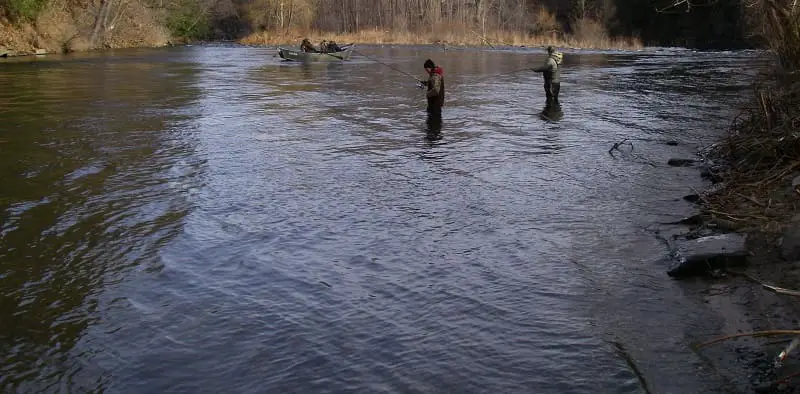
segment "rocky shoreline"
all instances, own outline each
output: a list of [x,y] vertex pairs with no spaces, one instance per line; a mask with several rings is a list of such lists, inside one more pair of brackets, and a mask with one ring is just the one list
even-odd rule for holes
[[11,49],[0,47],[0,58],[16,57],[33,56],[37,56],[46,55],[51,53],[44,49],[35,49],[32,51],[19,51]]
[[[676,280],[703,280],[716,291],[703,296],[704,300],[726,323],[721,336],[768,330],[787,330],[800,329],[800,307],[791,289],[800,288],[800,215],[792,216],[791,210],[783,213],[784,220],[777,224],[781,231],[771,231],[747,226],[715,210],[708,198],[726,188],[738,189],[725,183],[732,166],[725,163],[717,163],[698,153],[698,158],[687,159],[681,158],[670,159],[667,164],[674,167],[691,167],[697,169],[700,176],[711,184],[706,191],[685,195],[682,199],[697,206],[697,214],[669,224],[684,228],[680,233],[667,235],[656,232],[656,236],[667,245],[671,265],[665,274]],[[793,360],[798,354],[790,353],[778,364],[777,359],[793,337],[784,335],[765,338],[739,338],[713,345],[725,350],[733,359],[708,359],[713,369],[717,363],[735,367],[717,371],[721,376],[748,374],[739,380],[745,380],[750,392],[767,393],[800,393],[800,377],[793,380],[795,374],[800,374],[800,360]],[[792,178],[788,173],[780,186],[783,192],[772,195],[790,205],[800,183],[800,176]],[[700,355],[705,349],[695,349]]]

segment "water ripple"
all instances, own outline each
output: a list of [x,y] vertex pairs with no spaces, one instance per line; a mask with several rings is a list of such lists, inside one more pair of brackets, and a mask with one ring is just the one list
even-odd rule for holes
[[[0,111],[3,190],[0,201],[0,383],[2,391],[215,392],[642,392],[637,378],[613,343],[624,343],[654,389],[710,393],[721,382],[700,375],[697,357],[686,350],[686,332],[711,325],[703,306],[663,275],[662,246],[640,228],[691,211],[677,197],[701,181],[686,171],[663,165],[669,157],[686,155],[724,126],[759,53],[695,54],[672,50],[567,53],[562,91],[563,121],[546,125],[535,116],[542,108],[540,75],[522,72],[483,80],[488,75],[524,68],[543,60],[534,49],[429,52],[430,48],[365,47],[366,51],[422,77],[420,58],[433,57],[444,67],[448,94],[439,141],[427,141],[423,96],[411,79],[359,58],[347,64],[283,64],[274,57],[274,49],[215,45],[73,56],[30,64],[9,62],[0,77]],[[613,158],[607,148],[626,137],[634,144]]]

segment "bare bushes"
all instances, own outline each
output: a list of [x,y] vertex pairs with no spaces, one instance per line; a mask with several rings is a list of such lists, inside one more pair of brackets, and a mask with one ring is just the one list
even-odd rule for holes
[[758,78],[764,82],[754,86],[755,98],[734,122],[725,139],[709,149],[708,156],[713,159],[723,160],[728,164],[722,176],[725,186],[707,197],[705,209],[739,223],[741,227],[759,229],[768,232],[777,232],[781,230],[782,222],[796,212],[796,202],[800,196],[800,190],[791,188],[791,178],[800,173],[800,60],[800,9],[793,0],[756,0],[746,4],[745,10],[754,28],[754,34],[768,45],[778,60],[777,68],[771,73],[764,73]]
[[13,48],[18,52],[28,52],[34,48],[41,48],[51,52],[65,52],[104,48],[157,46],[168,43],[169,35],[160,19],[158,10],[150,7],[141,0],[51,0],[45,4],[32,20],[1,23],[0,31],[6,31],[7,38],[3,44]]

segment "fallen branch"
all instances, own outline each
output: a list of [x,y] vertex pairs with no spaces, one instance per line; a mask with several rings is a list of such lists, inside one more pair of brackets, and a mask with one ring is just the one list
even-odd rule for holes
[[771,384],[772,386],[776,386],[780,384],[787,383],[794,378],[800,376],[800,372],[795,372],[780,379],[776,381]]
[[746,273],[734,271],[727,271],[730,273],[741,276],[761,286],[766,289],[779,294],[795,296],[800,297],[800,291],[788,289],[764,283],[754,278]]
[[481,39],[484,43],[488,45],[493,49],[495,48],[488,40],[484,35],[478,33],[473,30],[470,31],[473,33]]
[[695,349],[700,349],[700,348],[724,341],[741,337],[759,337],[764,336],[787,335],[800,335],[800,330],[767,330],[763,331],[759,331],[727,335],[709,340],[701,343],[694,346]]
[[627,141],[630,141],[626,138],[616,143],[609,149],[608,153],[613,157],[614,157],[613,152],[615,150],[619,150],[619,147],[627,142],[627,144],[631,146],[631,149],[633,149],[633,144]]
[[643,373],[639,369],[631,356],[628,351],[624,348],[623,344],[617,341],[610,341],[616,349],[618,355],[624,359],[626,363],[634,373],[639,381],[645,393],[650,394],[651,392],[645,379]]
[[766,206],[762,203],[758,201],[753,197],[746,196],[740,193],[736,193],[736,194],[745,199],[761,207],[765,207]]

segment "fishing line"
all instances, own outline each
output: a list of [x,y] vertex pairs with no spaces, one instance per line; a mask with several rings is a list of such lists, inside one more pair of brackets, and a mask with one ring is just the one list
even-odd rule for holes
[[[414,79],[417,82],[421,82],[419,78],[415,76],[386,63],[374,58],[354,49],[353,48],[353,53],[355,53],[373,61],[389,68],[402,74]],[[491,75],[476,79],[477,80],[468,81],[468,83],[477,83],[502,76],[511,75],[521,72],[530,70],[530,67]],[[463,84],[454,84],[451,89],[454,89]]]
[[467,82],[453,84],[451,90],[457,90],[457,88],[464,85],[475,84],[488,80],[503,76],[507,76],[511,75],[525,71],[530,71],[531,69],[529,66],[528,68],[524,68],[506,72],[495,74],[490,75],[475,79],[466,81]]
[[414,79],[417,82],[421,82],[419,78],[415,76],[397,68],[391,65],[366,55],[354,49],[353,52],[365,57],[389,68],[402,74]]

